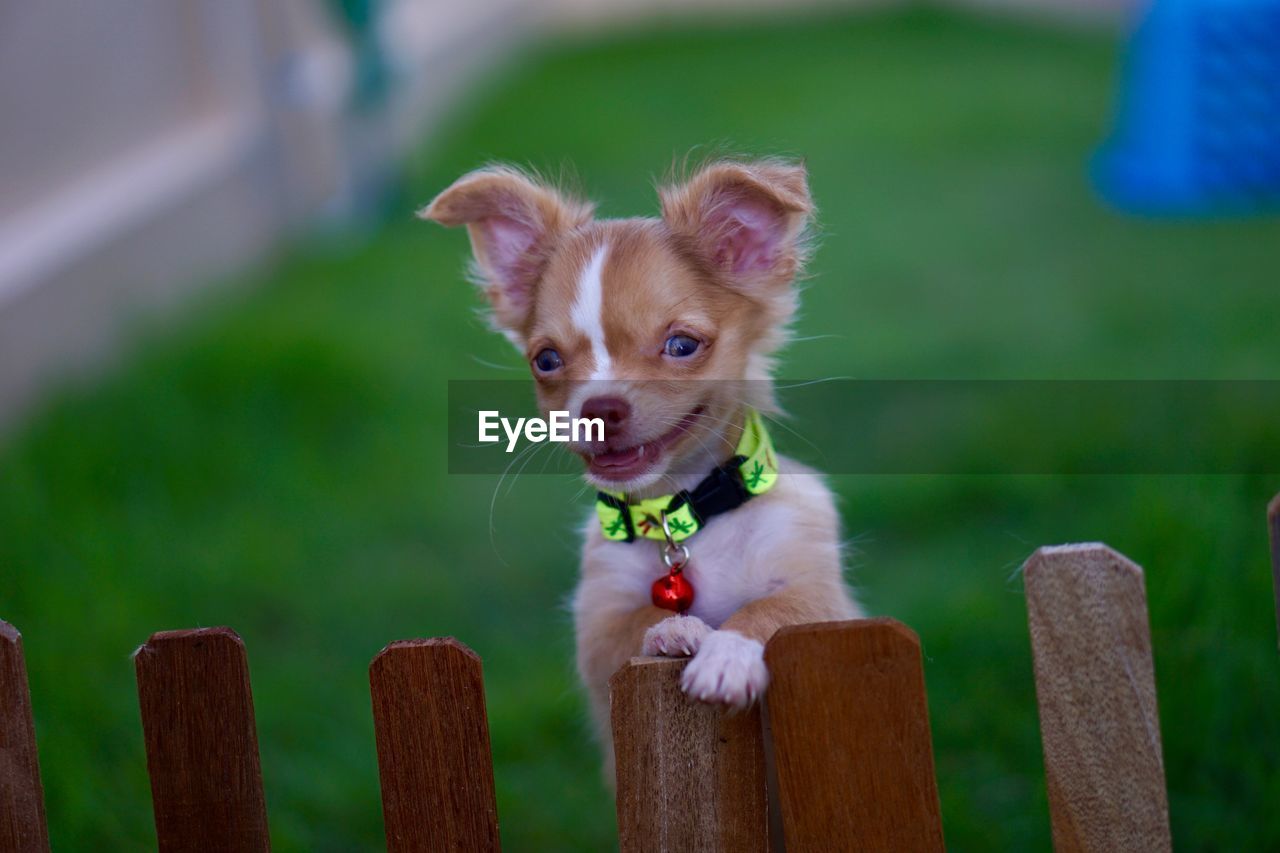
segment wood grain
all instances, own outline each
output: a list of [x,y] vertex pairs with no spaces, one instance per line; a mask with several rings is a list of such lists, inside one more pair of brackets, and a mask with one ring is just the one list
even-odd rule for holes
[[246,652],[240,637],[228,627],[155,633],[134,657],[159,849],[164,853],[171,851],[269,851],[269,836]]
[[1277,494],[1268,507],[1271,555],[1273,572],[1273,586],[1276,604],[1277,618],[1277,641],[1280,646],[1280,494]]
[[50,850],[37,755],[33,715],[20,632],[0,619],[0,850],[4,853],[36,853]]
[[787,853],[811,851],[942,851],[944,847],[920,648],[916,634],[893,619],[874,619],[786,627],[777,632],[765,649],[772,680],[766,698],[774,752]]
[[1054,842],[1057,851],[1168,851],[1171,845],[1154,675],[1142,568],[1103,544],[1080,544],[1038,549],[1025,566],[1025,586]]
[[452,638],[395,642],[381,651],[370,665],[370,680],[388,853],[427,851],[496,851],[500,849],[497,812],[481,660],[473,651]]
[[679,681],[687,660],[668,658],[634,658],[611,678],[611,710],[617,772],[617,815],[621,853],[648,851],[769,851],[767,780],[759,707],[735,714],[691,700],[680,691]]

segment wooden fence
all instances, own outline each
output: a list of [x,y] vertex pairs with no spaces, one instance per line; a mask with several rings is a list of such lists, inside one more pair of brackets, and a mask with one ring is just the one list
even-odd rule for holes
[[[763,707],[732,715],[685,699],[678,686],[684,660],[638,657],[616,674],[611,683],[617,763],[617,818],[622,851],[739,851],[940,850],[944,847],[919,640],[911,630],[890,618],[786,627],[765,648],[772,679]],[[1025,586],[1054,843],[1057,850],[1168,851],[1170,838],[1143,570],[1102,544],[1041,547],[1025,564]],[[245,647],[233,630],[216,628],[156,633],[134,656],[158,841],[161,851],[268,851],[268,829]],[[390,852],[498,850],[499,836],[481,660],[453,638],[394,642],[372,660],[370,678],[387,845]],[[21,637],[10,625],[0,622],[0,853],[49,850]],[[1280,497],[1268,508],[1276,579],[1280,590]]]

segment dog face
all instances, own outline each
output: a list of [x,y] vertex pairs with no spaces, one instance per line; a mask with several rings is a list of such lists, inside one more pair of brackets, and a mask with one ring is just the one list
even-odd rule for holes
[[734,453],[744,404],[767,409],[772,402],[767,383],[769,358],[781,343],[795,306],[794,280],[804,261],[804,234],[813,210],[803,166],[771,161],[711,163],[682,183],[661,188],[662,216],[657,219],[594,220],[591,208],[513,169],[492,166],[466,175],[438,196],[420,215],[448,226],[466,225],[473,248],[475,277],[490,302],[493,322],[528,358],[541,409],[605,421],[605,440],[570,445],[586,462],[588,480],[597,486],[636,495],[682,487],[686,473],[699,476]]

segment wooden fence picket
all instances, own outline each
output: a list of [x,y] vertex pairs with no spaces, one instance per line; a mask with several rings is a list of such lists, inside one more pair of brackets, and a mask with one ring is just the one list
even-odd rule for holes
[[217,850],[268,851],[270,847],[247,658],[241,638],[228,627],[155,633],[134,657],[159,849],[162,853]]
[[769,849],[767,779],[759,708],[734,714],[688,699],[678,685],[687,660],[667,658],[635,658],[611,678],[611,707],[616,763],[619,845],[622,853],[649,851],[736,851],[766,853]]
[[1277,494],[1268,507],[1268,512],[1272,566],[1273,570],[1273,586],[1276,604],[1277,618],[1277,641],[1280,645],[1280,494]]
[[20,632],[0,619],[0,851],[49,851],[49,844],[35,738],[33,716]]
[[776,768],[785,842],[788,853],[811,851],[942,851],[944,847],[919,640],[909,628],[889,618],[786,627],[777,632],[765,649],[772,680],[766,698]]
[[1058,851],[1168,851],[1171,847],[1155,683],[1142,569],[1103,544],[1085,544],[1040,548],[1025,564],[1025,586],[1054,843]]
[[417,853],[421,851],[496,851],[500,849],[497,810],[481,661],[475,653],[453,638],[399,641],[384,648],[370,664],[370,681],[388,853]]

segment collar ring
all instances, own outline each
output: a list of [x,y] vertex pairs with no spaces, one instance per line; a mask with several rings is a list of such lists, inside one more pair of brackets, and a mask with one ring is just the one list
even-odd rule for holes
[[690,560],[690,553],[688,547],[683,544],[672,544],[663,546],[662,553],[663,561],[672,573],[679,573]]

